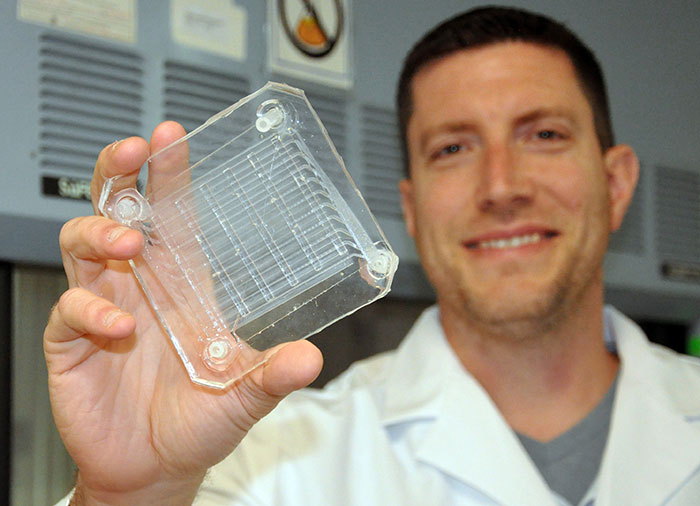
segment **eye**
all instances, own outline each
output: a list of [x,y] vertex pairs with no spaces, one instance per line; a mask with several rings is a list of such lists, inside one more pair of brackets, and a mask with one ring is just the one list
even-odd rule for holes
[[558,132],[554,130],[547,129],[545,130],[541,130],[536,133],[536,138],[543,140],[547,140],[562,139],[563,135]]
[[443,155],[447,155],[456,153],[462,150],[463,146],[456,144],[451,144],[449,145],[444,147],[440,150],[440,154]]
[[527,149],[546,152],[558,152],[571,146],[574,139],[574,130],[571,124],[571,121],[566,118],[552,117],[543,117],[530,121],[526,121],[518,126],[514,134],[521,146]]
[[462,144],[452,143],[444,146],[438,149],[432,153],[431,158],[434,160],[452,155],[464,150],[465,148]]

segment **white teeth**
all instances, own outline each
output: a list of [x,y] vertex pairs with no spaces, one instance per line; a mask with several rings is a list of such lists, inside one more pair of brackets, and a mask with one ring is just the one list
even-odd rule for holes
[[527,235],[517,236],[505,239],[499,239],[479,242],[478,247],[480,248],[503,249],[510,248],[515,248],[523,245],[532,244],[540,241],[543,237],[538,233],[534,233]]

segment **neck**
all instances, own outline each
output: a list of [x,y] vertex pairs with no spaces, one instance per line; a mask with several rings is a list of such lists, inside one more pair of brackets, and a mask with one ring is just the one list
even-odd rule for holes
[[556,318],[541,318],[536,322],[490,328],[477,325],[466,317],[441,304],[441,321],[449,342],[464,366],[480,383],[492,399],[513,430],[540,441],[548,441],[558,436],[579,422],[598,404],[610,387],[617,373],[619,363],[617,357],[607,351],[603,338],[602,285],[596,290],[590,290]]

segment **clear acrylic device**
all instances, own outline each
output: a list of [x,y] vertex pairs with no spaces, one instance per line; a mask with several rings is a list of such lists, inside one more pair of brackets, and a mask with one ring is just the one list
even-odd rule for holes
[[143,232],[146,243],[141,255],[131,261],[131,267],[193,382],[215,388],[224,388],[269,359],[271,348],[283,342],[305,338],[388,293],[398,260],[346,170],[327,133],[301,90],[275,83],[271,83],[214,116],[201,127],[149,158],[149,188],[145,196],[116,177],[105,181],[98,206],[101,214]]

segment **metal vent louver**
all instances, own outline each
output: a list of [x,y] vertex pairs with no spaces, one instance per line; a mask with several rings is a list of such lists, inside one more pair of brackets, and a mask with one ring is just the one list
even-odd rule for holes
[[312,92],[306,91],[305,93],[312,106],[318,115],[321,121],[328,132],[328,134],[340,155],[344,156],[346,152],[347,140],[346,128],[347,122],[347,115],[345,102],[337,97],[331,97],[322,95]]
[[700,174],[694,171],[662,167],[657,167],[655,173],[655,210],[657,223],[656,232],[656,248],[661,262],[674,261],[694,263],[700,263]]
[[164,67],[164,105],[165,119],[177,121],[189,132],[202,124],[213,115],[225,109],[245,96],[249,94],[249,83],[246,78],[201,67],[173,61],[166,61]]
[[[320,94],[314,91],[304,90],[305,94],[311,105],[321,121],[338,153],[343,158],[348,169],[348,160],[345,156],[347,143],[347,136],[346,132],[347,122],[346,102],[342,98]],[[317,152],[315,157],[318,164],[322,167],[335,164],[335,159],[327,150],[319,149],[326,141],[322,138],[307,139],[307,143],[310,149]],[[329,177],[334,184],[343,186],[343,179],[336,179],[341,175],[335,172],[330,172]]]
[[98,154],[104,146],[116,140],[133,135],[140,134],[142,106],[142,58],[134,53],[52,34],[45,34],[40,37],[39,51],[40,71],[40,144],[40,165],[42,169],[92,171]]
[[403,178],[403,172],[397,124],[395,114],[392,110],[366,105],[361,108],[362,136],[362,156],[364,169],[363,192],[370,208],[377,215],[391,218],[402,219],[398,181]]
[[645,202],[645,195],[644,178],[640,176],[632,201],[629,206],[622,225],[611,237],[609,247],[609,251],[613,252],[630,254],[642,256],[645,252],[644,216]]

